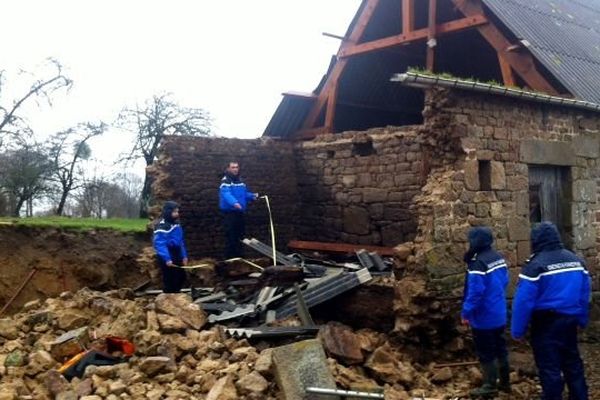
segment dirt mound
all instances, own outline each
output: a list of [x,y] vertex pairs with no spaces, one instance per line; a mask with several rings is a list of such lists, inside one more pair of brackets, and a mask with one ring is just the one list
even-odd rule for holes
[[132,287],[147,279],[152,268],[152,257],[140,257],[144,248],[150,245],[150,238],[147,234],[124,233],[107,230],[86,231],[6,225],[0,225],[0,305],[4,305],[34,268],[35,274],[7,312],[12,312],[28,301],[57,295],[65,291],[76,291],[81,288],[86,287],[102,290],[123,287]]

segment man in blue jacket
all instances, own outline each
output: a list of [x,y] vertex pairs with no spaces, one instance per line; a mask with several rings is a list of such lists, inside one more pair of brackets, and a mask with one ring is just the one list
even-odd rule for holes
[[533,254],[522,270],[513,304],[511,333],[514,339],[523,340],[528,326],[531,322],[531,343],[543,391],[543,400],[561,400],[565,381],[568,385],[570,400],[587,400],[588,396],[583,364],[579,354],[577,343],[577,328],[587,326],[590,297],[590,278],[583,261],[574,254],[563,247],[558,230],[554,224],[544,221],[532,230],[531,241]]
[[179,223],[179,207],[177,203],[172,201],[167,201],[163,207],[161,219],[155,228],[153,238],[153,245],[157,255],[158,263],[162,273],[164,293],[179,293],[185,281],[186,277],[185,270],[179,267],[188,264],[187,252],[184,241],[183,231]]
[[242,256],[242,245],[241,241],[244,237],[245,233],[245,228],[244,213],[246,212],[248,203],[258,198],[258,194],[250,192],[240,176],[240,168],[238,162],[230,162],[220,183],[219,198],[219,207],[224,217],[223,221],[226,238],[225,259],[228,259]]
[[[508,354],[504,334],[507,316],[506,295],[506,289],[508,282],[508,273],[507,264],[503,256],[492,248],[493,240],[492,231],[486,227],[474,227],[468,232],[469,248],[464,257],[467,267],[464,298],[461,316],[463,324],[471,325],[476,350],[481,366],[483,374],[483,385],[479,388],[472,390],[471,395],[475,397],[489,397],[497,394],[498,389],[510,393],[510,388]],[[498,374],[500,379],[498,388],[497,382]]]

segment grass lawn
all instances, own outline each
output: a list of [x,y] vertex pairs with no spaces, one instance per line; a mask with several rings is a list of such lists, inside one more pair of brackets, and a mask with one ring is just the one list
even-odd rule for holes
[[145,232],[148,219],[106,219],[84,218],[74,218],[51,216],[53,217],[14,218],[6,217],[0,217],[0,225],[5,225],[9,224],[33,226],[65,228],[86,230],[101,229],[110,229],[125,232]]

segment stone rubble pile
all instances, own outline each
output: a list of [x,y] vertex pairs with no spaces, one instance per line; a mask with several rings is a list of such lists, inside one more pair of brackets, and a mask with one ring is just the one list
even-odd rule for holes
[[[27,303],[21,312],[0,320],[0,400],[27,399],[112,399],[195,399],[218,400],[241,399],[275,399],[286,391],[279,385],[287,385],[279,379],[285,367],[274,362],[272,343],[264,342],[252,343],[227,337],[220,326],[208,327],[205,312],[185,294],[161,294],[154,298],[135,298],[128,288],[104,293],[83,289],[74,294],[66,292],[59,297]],[[385,390],[386,399],[406,399],[424,395],[435,399],[468,391],[470,382],[479,378],[478,368],[435,368],[432,363],[419,362],[418,350],[398,343],[393,337],[368,329],[354,330],[342,324],[331,322],[324,326],[318,336],[329,359],[322,361],[340,389],[375,391]],[[123,363],[106,366],[88,365],[82,378],[73,378],[69,383],[57,369],[67,357],[79,349],[67,347],[74,343],[86,347],[87,343],[111,335],[126,338],[136,344],[135,354]],[[527,398],[535,388],[529,379],[513,373],[515,386],[514,399]],[[75,329],[76,340],[58,343],[57,337]]]

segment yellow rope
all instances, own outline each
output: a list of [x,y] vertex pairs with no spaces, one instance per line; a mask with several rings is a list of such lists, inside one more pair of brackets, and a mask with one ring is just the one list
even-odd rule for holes
[[265,269],[259,265],[252,262],[243,258],[238,258],[240,257],[236,258],[233,258],[225,260],[226,263],[241,261],[247,264],[256,268],[261,271],[262,271]]
[[264,198],[266,202],[269,215],[270,224],[271,242],[273,253],[273,264],[275,267],[277,263],[276,260],[276,251],[275,236],[274,225],[271,211],[269,199],[267,195],[265,195],[260,198]]

